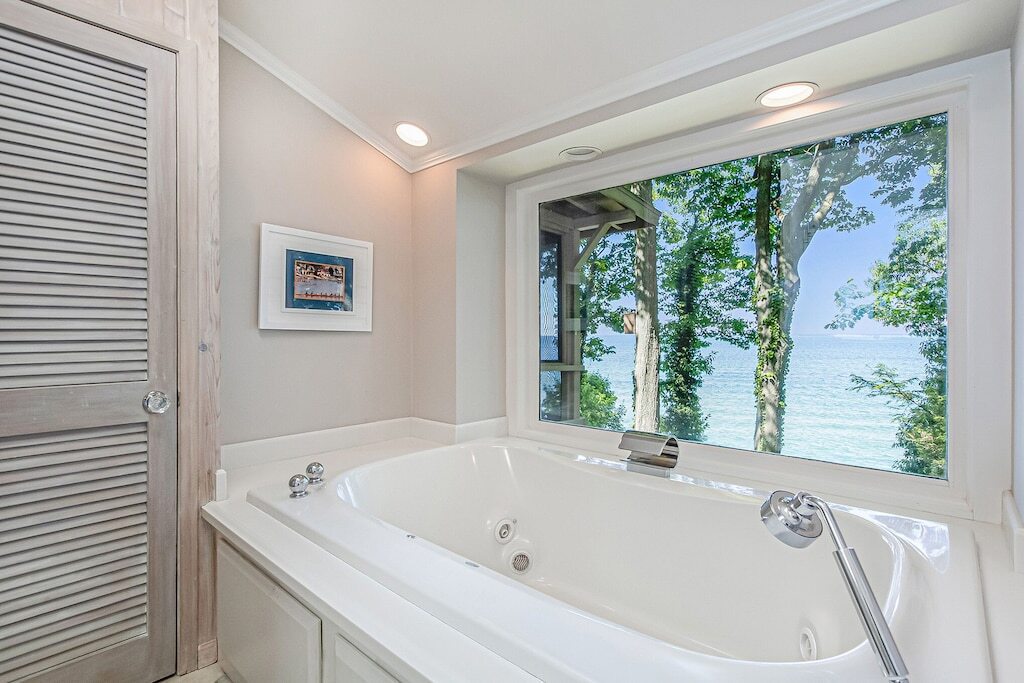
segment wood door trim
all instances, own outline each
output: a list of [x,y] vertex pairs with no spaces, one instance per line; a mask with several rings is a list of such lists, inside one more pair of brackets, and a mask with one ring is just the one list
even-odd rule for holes
[[178,388],[180,399],[178,426],[177,567],[177,671],[183,674],[216,661],[215,582],[214,533],[200,518],[201,506],[213,498],[214,472],[219,466],[219,288],[218,59],[217,0],[198,0],[188,8],[189,40],[157,26],[114,15],[76,0],[21,0],[174,52],[177,64],[178,252]]

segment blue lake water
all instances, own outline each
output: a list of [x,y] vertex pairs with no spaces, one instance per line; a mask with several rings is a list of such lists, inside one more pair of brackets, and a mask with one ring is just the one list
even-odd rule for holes
[[[796,336],[787,384],[787,409],[784,428],[784,454],[889,470],[902,453],[894,444],[897,429],[892,410],[884,399],[851,389],[850,375],[868,376],[879,362],[896,369],[900,377],[922,377],[925,367],[918,349],[921,340],[905,336]],[[708,419],[705,442],[742,449],[752,448],[755,420],[753,379],[756,357],[756,349],[742,349],[718,342],[711,348],[715,353],[713,374],[707,378],[699,393],[703,411]],[[588,364],[588,370],[599,372],[608,379],[626,414],[624,424],[632,425],[633,360],[635,336],[609,333],[601,338],[616,351],[598,362]]]

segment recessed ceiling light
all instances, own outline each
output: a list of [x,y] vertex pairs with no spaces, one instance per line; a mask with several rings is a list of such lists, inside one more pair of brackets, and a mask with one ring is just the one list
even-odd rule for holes
[[420,147],[427,145],[429,142],[429,137],[425,131],[417,125],[406,122],[400,122],[395,127],[396,133],[402,141],[413,146]]
[[579,162],[595,158],[602,153],[602,149],[592,146],[575,146],[562,150],[559,154],[559,158],[565,161]]
[[758,103],[766,107],[774,108],[788,106],[801,102],[809,98],[817,91],[818,87],[815,83],[807,82],[794,82],[776,86],[760,94],[757,99]]

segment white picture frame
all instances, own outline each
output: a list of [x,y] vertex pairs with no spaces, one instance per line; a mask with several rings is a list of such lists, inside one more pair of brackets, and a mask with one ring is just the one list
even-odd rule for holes
[[267,223],[261,223],[260,249],[259,329],[341,331],[369,332],[372,328],[373,243]]

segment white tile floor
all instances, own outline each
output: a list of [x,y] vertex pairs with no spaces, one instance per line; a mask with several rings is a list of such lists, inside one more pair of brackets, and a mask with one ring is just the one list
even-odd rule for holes
[[231,683],[230,679],[223,673],[219,666],[215,664],[185,675],[186,676],[173,676],[158,683]]

